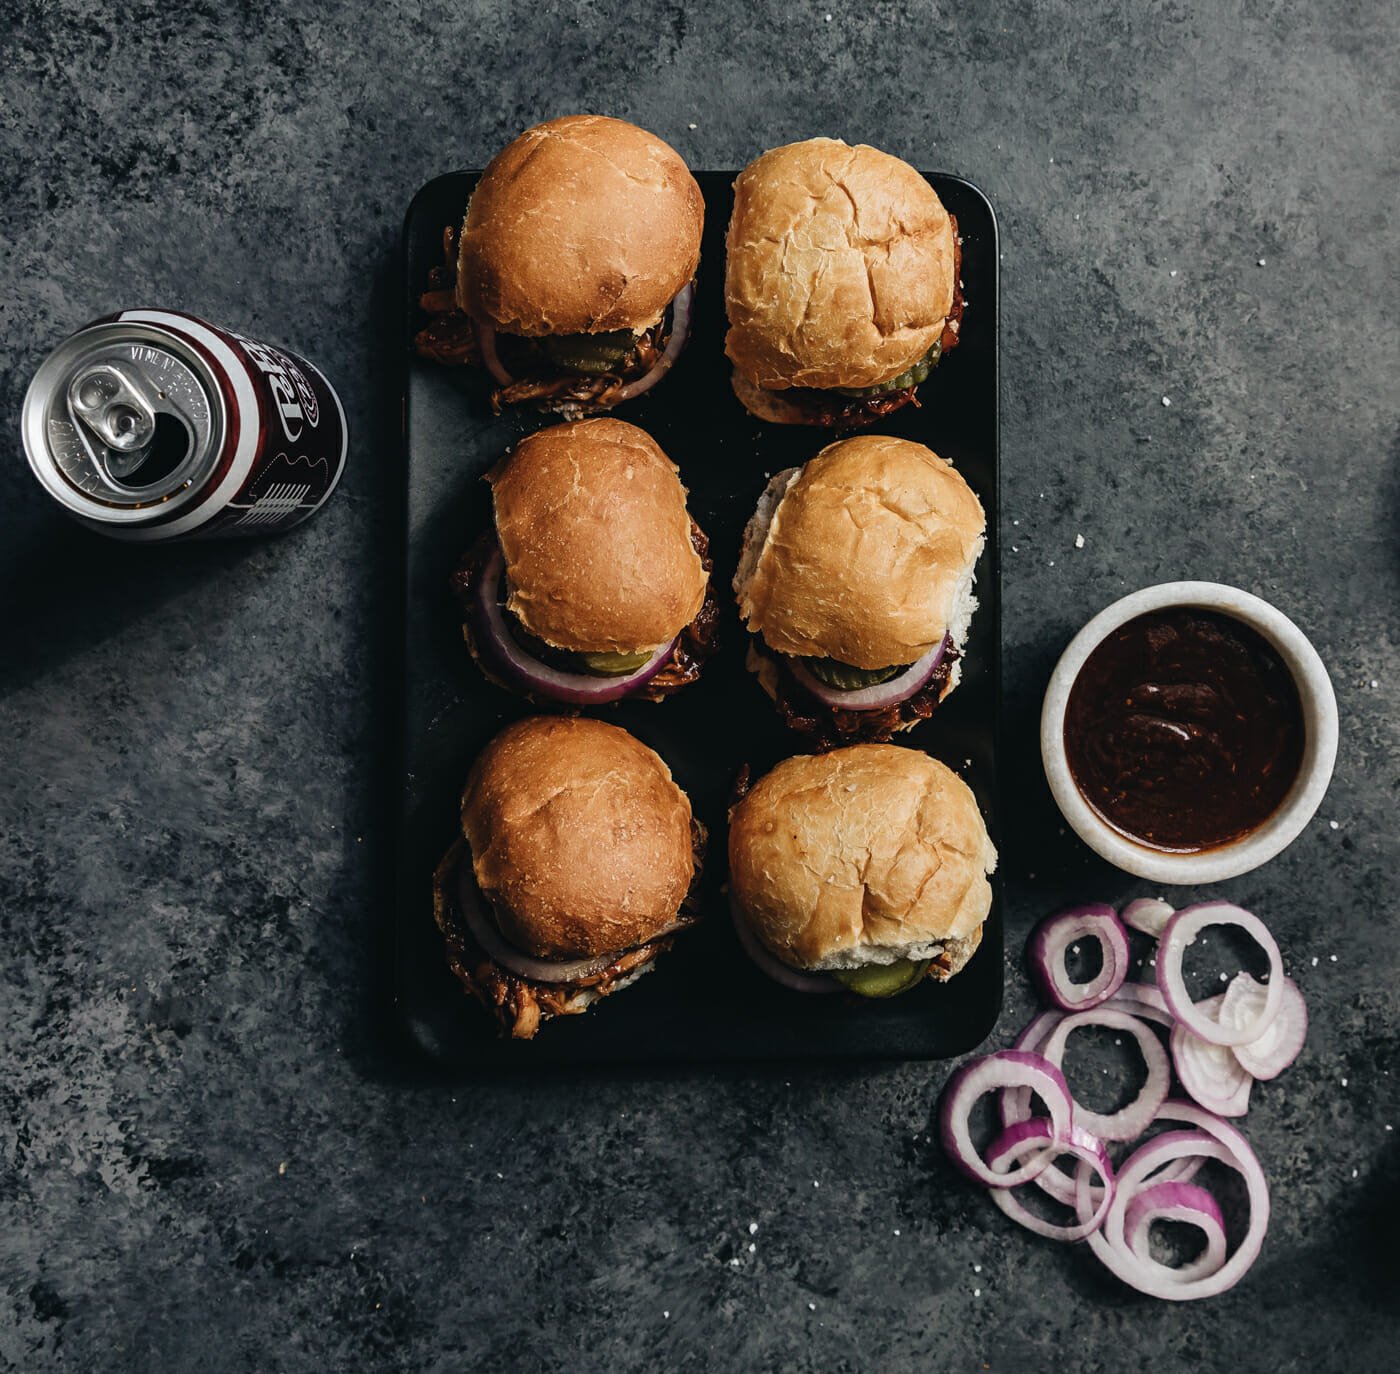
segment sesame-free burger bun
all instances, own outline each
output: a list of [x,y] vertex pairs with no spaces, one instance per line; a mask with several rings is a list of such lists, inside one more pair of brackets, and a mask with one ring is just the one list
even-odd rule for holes
[[755,388],[864,388],[888,382],[923,359],[940,337],[953,302],[955,270],[954,226],[930,184],[910,165],[873,147],[817,138],[772,149],[748,165],[735,182],[733,212],[728,229],[725,287],[729,326],[725,350],[736,368]]
[[803,467],[774,479],[747,531],[734,587],[746,627],[779,654],[832,658],[860,668],[875,669],[914,662],[948,635],[961,647],[976,601],[972,594],[975,565],[984,541],[985,517],[978,498],[952,465],[921,444],[889,436],[861,435],[828,445]]
[[680,155],[660,138],[625,121],[593,115],[560,117],[526,130],[491,160],[471,196],[460,238],[457,285],[458,303],[465,312],[506,332],[527,336],[560,335],[644,328],[659,319],[669,301],[694,277],[699,258],[704,206],[700,189]]
[[651,650],[673,639],[700,612],[709,577],[693,544],[685,490],[674,464],[644,430],[616,419],[596,418],[546,427],[521,440],[510,456],[487,475],[493,494],[496,529],[505,560],[509,608],[529,633],[557,648],[586,652]]
[[488,744],[473,766],[461,799],[461,820],[478,886],[491,903],[502,934],[521,951],[554,961],[588,957],[642,945],[675,925],[695,869],[690,804],[659,756],[621,728],[588,718],[530,717],[507,726]]
[[992,898],[989,878],[997,857],[970,788],[945,765],[917,750],[886,744],[864,744],[782,761],[731,810],[728,845],[731,896],[737,913],[772,954],[795,968],[813,970],[850,969],[904,959],[934,958],[933,977],[948,977],[960,970],[977,947]]

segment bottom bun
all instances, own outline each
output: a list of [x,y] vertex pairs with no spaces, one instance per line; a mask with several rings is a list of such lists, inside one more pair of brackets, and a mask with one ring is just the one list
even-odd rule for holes
[[758,419],[771,423],[845,429],[864,427],[916,401],[916,387],[905,388],[884,396],[869,398],[856,398],[810,388],[794,388],[780,392],[758,387],[735,369],[730,379],[735,394],[748,411]]

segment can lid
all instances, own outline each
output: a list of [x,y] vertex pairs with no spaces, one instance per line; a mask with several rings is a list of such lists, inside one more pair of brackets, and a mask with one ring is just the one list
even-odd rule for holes
[[215,466],[226,425],[223,398],[205,359],[185,342],[146,324],[118,322],[95,325],[72,336],[43,362],[25,396],[22,425],[26,452],[31,466],[50,494],[76,513],[103,523],[138,523],[164,517],[198,498],[201,484]]

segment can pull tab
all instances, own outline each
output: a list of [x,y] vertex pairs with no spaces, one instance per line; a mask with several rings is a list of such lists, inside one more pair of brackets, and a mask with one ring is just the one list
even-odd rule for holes
[[119,481],[135,472],[145,460],[147,450],[156,433],[156,415],[162,399],[139,371],[124,369],[112,362],[103,362],[85,369],[74,378],[69,388],[69,404],[73,415],[89,429],[107,451],[105,464],[109,477]]

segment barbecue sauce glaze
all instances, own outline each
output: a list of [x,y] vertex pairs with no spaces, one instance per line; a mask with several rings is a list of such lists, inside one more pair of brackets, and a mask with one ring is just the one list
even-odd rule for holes
[[1117,830],[1139,843],[1170,852],[1196,852],[1231,843],[1258,828],[1278,808],[1300,771],[1305,731],[1297,685],[1277,652],[1257,631],[1226,615],[1183,606],[1142,615],[1115,630],[1090,654],[1071,690],[1064,725],[1067,759],[1078,789],[1095,811]]

